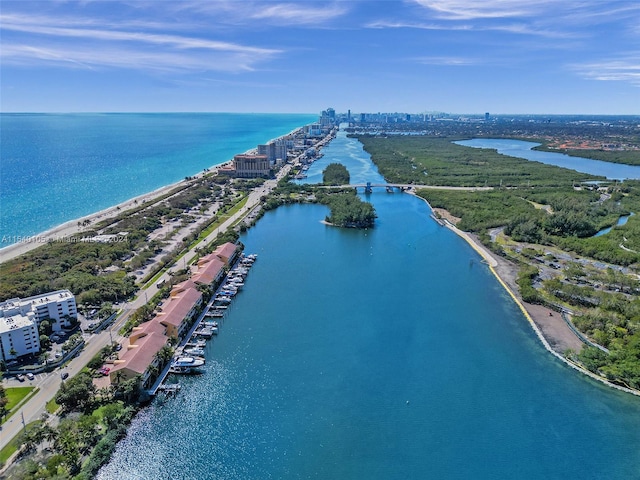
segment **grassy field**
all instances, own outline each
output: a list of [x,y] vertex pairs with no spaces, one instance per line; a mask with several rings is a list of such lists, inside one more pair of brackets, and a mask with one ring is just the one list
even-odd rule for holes
[[24,387],[20,387],[6,388],[5,391],[8,399],[7,410],[11,410],[23,400],[27,396],[36,388],[32,386],[26,386]]

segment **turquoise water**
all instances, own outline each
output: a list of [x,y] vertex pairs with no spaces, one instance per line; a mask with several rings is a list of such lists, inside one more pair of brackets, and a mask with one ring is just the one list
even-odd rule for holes
[[[321,223],[328,210],[320,205],[292,205],[269,212],[241,238],[247,251],[260,254],[241,293],[234,301],[217,337],[207,345],[206,374],[178,380],[184,386],[176,398],[147,407],[135,420],[126,439],[118,445],[112,461],[98,474],[99,479],[356,479],[640,479],[640,399],[609,389],[566,367],[542,348],[523,316],[473,250],[457,236],[430,220],[427,204],[406,194],[378,192],[369,195],[379,216],[373,229],[361,231],[331,228]],[[341,160],[351,172],[352,182],[376,181],[376,173],[359,144],[342,136],[325,149],[325,157],[314,164],[309,179],[327,163]]]
[[640,166],[620,164],[565,155],[560,153],[532,150],[538,143],[507,139],[492,139],[479,138],[475,139],[453,142],[459,145],[477,148],[484,148],[495,149],[502,154],[570,169],[579,172],[602,176],[613,180],[640,179]]
[[236,155],[317,119],[316,115],[284,114],[172,114],[0,114],[0,207],[0,248],[13,244],[15,238],[37,234],[68,221],[87,215],[201,172],[205,169],[228,161]]

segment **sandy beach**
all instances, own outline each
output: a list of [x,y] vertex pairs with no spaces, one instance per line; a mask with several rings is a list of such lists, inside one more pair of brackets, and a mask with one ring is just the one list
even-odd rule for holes
[[[48,242],[65,241],[72,236],[92,229],[94,224],[100,221],[114,217],[129,209],[136,207],[146,202],[152,201],[168,193],[172,190],[187,183],[187,179],[161,187],[153,191],[135,197],[118,204],[89,215],[69,221],[36,235],[15,238],[16,242],[6,247],[0,249],[0,264],[24,254]],[[217,169],[230,163],[230,161],[210,167],[206,173],[211,173],[217,171]],[[200,173],[190,178],[198,178],[204,174]]]

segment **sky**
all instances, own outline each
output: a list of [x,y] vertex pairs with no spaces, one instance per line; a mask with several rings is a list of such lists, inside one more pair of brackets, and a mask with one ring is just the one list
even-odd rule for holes
[[548,0],[262,1],[223,0],[181,1],[64,1],[0,0],[0,112],[236,112],[315,113],[332,106],[338,112],[441,112],[465,114],[640,114],[640,5],[639,1],[573,0]]

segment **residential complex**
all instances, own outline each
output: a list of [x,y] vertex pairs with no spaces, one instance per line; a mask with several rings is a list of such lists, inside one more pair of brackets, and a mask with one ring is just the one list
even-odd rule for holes
[[113,384],[140,375],[143,386],[151,374],[152,369],[159,366],[158,352],[172,340],[179,341],[193,324],[204,301],[202,293],[198,287],[203,284],[214,288],[222,280],[229,264],[234,262],[237,255],[237,246],[232,243],[226,243],[217,247],[215,251],[199,260],[189,279],[173,286],[168,299],[164,301],[160,310],[152,319],[133,328],[126,351],[114,362],[114,366],[108,374]]
[[72,319],[77,319],[77,310],[75,298],[69,290],[61,290],[23,299],[17,298],[8,300],[0,303],[0,347],[3,361],[11,360],[29,354],[37,354],[40,350],[38,327],[43,320],[50,321],[53,331],[59,331],[64,327],[70,326]]

